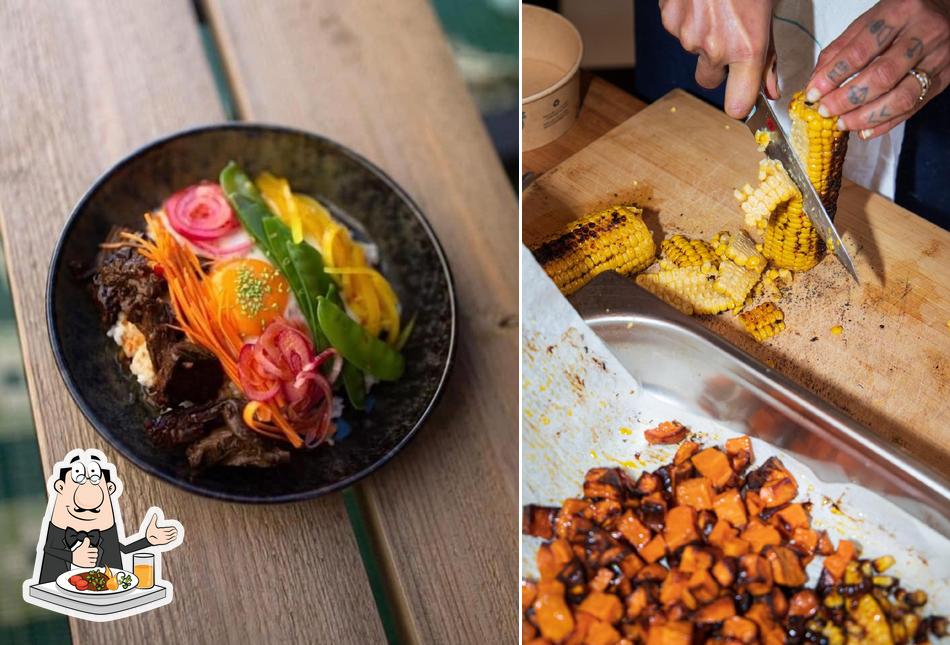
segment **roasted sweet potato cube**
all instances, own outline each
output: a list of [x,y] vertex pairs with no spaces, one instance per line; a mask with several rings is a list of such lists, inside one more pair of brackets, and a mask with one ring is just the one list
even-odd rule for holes
[[673,461],[674,465],[678,466],[687,462],[692,456],[698,452],[701,446],[697,443],[692,441],[684,441],[678,448],[674,456]]
[[625,471],[619,468],[609,468],[599,467],[591,469],[586,473],[584,483],[584,496],[591,499],[604,499],[621,500],[627,490],[631,489],[633,485]]
[[661,490],[662,484],[659,477],[652,473],[644,471],[637,480],[635,488],[638,493],[645,496]]
[[639,550],[639,554],[642,559],[648,563],[652,564],[664,556],[666,552],[666,545],[665,540],[662,534],[657,534],[642,548]]
[[689,573],[693,573],[697,571],[709,569],[713,564],[713,555],[707,550],[701,547],[690,545],[684,548],[681,554],[680,561],[678,566],[679,570]]
[[538,594],[534,606],[534,616],[535,622],[543,637],[552,641],[557,642],[567,637],[574,630],[574,620],[573,615],[566,603],[564,595],[565,588],[563,584],[556,580],[541,580],[538,584]]
[[698,511],[713,508],[713,491],[712,486],[708,478],[704,477],[699,477],[685,480],[677,484],[675,491],[676,504],[690,506]]
[[640,511],[640,520],[655,532],[662,531],[667,521],[667,503],[661,493],[657,492],[641,498]]
[[554,525],[558,513],[560,509],[557,507],[552,507],[530,504],[523,507],[522,524],[522,533],[544,539],[551,539],[554,535]]
[[789,603],[788,615],[809,618],[817,612],[819,601],[817,595],[813,590],[807,589],[803,589],[795,594],[791,599]]
[[554,579],[560,571],[563,565],[557,561],[549,544],[542,544],[539,548],[536,557],[536,562],[540,577],[542,581]]
[[828,556],[835,552],[835,548],[831,540],[826,531],[821,531],[819,535],[817,551],[820,555]]
[[779,510],[776,514],[787,534],[791,534],[796,528],[810,528],[810,520],[806,511],[803,505],[798,503],[793,503]]
[[550,543],[553,555],[560,568],[567,563],[574,559],[574,553],[570,544],[566,539],[560,538]]
[[756,517],[763,511],[765,507],[763,502],[757,491],[753,490],[748,490],[745,495],[745,501],[748,517]]
[[617,525],[617,529],[629,543],[639,550],[652,538],[652,531],[637,518],[633,511],[627,511],[621,518]]
[[553,645],[551,641],[544,638],[538,637],[526,642],[526,645]]
[[715,580],[723,587],[731,587],[736,579],[737,567],[737,560],[730,557],[726,557],[716,561],[711,570],[711,573]]
[[788,601],[783,591],[777,586],[773,586],[770,596],[770,601],[773,613],[777,616],[784,618],[788,611]]
[[721,547],[727,541],[737,536],[738,532],[727,522],[723,520],[719,520],[715,525],[707,537],[707,541],[712,545]]
[[749,554],[742,556],[739,560],[739,566],[737,580],[740,585],[744,585],[751,595],[757,596],[770,593],[773,584],[772,569],[766,559],[759,555]]
[[751,439],[747,435],[730,439],[725,442],[726,455],[728,455],[732,469],[737,473],[741,473],[754,460]]
[[703,476],[708,478],[714,487],[720,488],[726,485],[734,475],[728,460],[725,454],[716,448],[713,447],[702,450],[691,458],[692,463]]
[[759,496],[766,508],[773,508],[790,502],[797,496],[797,484],[793,478],[790,476],[766,483],[759,489]]
[[736,615],[734,602],[732,598],[728,596],[724,596],[704,606],[696,613],[695,620],[700,623],[716,623],[723,622]]
[[634,553],[628,553],[620,563],[620,568],[626,578],[631,578],[644,566],[644,562]]
[[591,627],[598,620],[591,615],[581,612],[575,613],[575,627],[563,645],[582,645],[586,642],[587,636]]
[[773,527],[765,524],[757,519],[751,519],[740,535],[741,538],[748,541],[751,545],[753,553],[759,553],[765,546],[772,545],[777,545],[781,544],[781,537],[777,530]]
[[619,622],[623,613],[623,607],[620,598],[614,594],[599,592],[591,592],[579,605],[578,610],[589,614],[600,620],[611,624]]
[[739,557],[750,552],[752,548],[750,542],[741,538],[737,537],[726,540],[722,545],[723,555],[730,557]]
[[648,429],[644,433],[647,441],[651,444],[675,444],[685,439],[689,432],[688,428],[679,422],[674,420],[661,422],[657,427]]
[[784,630],[775,623],[770,610],[764,603],[756,602],[749,609],[744,616],[753,621],[757,625],[760,636],[760,641],[764,645],[784,645],[785,641],[785,635]]
[[768,546],[762,551],[772,568],[773,579],[776,584],[791,587],[796,587],[804,585],[806,581],[806,574],[796,553],[786,546]]
[[556,518],[555,527],[555,532],[557,537],[572,540],[579,533],[583,533],[593,527],[592,521],[584,516],[590,506],[590,502],[585,500],[571,499],[567,499],[563,504]]
[[633,592],[626,597],[625,602],[625,615],[627,619],[632,620],[637,618],[646,608],[649,601],[649,596],[645,587],[641,586],[636,588]]
[[521,604],[522,612],[526,612],[533,603],[537,595],[537,584],[528,580],[522,580],[521,587]]
[[841,540],[835,553],[826,557],[823,564],[824,568],[831,574],[835,581],[840,581],[844,573],[847,564],[855,558],[856,554],[856,549],[854,543],[849,540]]
[[667,575],[660,588],[659,598],[660,602],[664,607],[668,607],[682,600],[684,590],[686,592],[689,575],[679,571],[674,570]]
[[602,499],[594,503],[591,507],[591,518],[598,524],[606,528],[610,528],[610,525],[614,522],[613,518],[615,518],[621,514],[623,509],[619,501],[612,499]]
[[738,641],[745,644],[749,644],[756,641],[758,630],[757,625],[749,619],[738,616],[734,616],[723,621],[722,632],[724,636]]
[[601,567],[588,584],[591,591],[603,592],[609,585],[615,574],[612,570],[606,567]]
[[814,529],[798,527],[792,533],[789,542],[789,546],[810,559],[816,551],[819,539],[818,533]]
[[596,621],[591,625],[586,639],[583,645],[614,645],[620,641],[621,635],[611,624],[601,621]]
[[671,621],[661,624],[655,624],[651,625],[648,633],[647,645],[689,645],[692,641],[692,634],[693,628],[691,623],[686,621]]
[[719,594],[720,587],[708,570],[698,570],[690,576],[687,587],[690,592],[696,599],[700,603],[708,603],[714,600]]
[[647,581],[662,582],[667,576],[670,570],[658,563],[654,563],[644,566],[636,575],[636,581]]
[[700,538],[696,527],[696,511],[688,506],[676,506],[667,513],[666,525],[663,533],[667,547],[671,552]]
[[738,528],[744,526],[747,522],[746,508],[744,504],[739,490],[734,488],[730,488],[725,490],[714,498],[713,503],[713,508],[718,519],[727,521],[733,526]]

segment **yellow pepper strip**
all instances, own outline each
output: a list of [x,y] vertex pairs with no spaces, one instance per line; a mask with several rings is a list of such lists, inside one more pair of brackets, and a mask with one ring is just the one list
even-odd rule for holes
[[297,235],[299,230],[301,239],[309,239],[321,253],[327,271],[340,287],[343,300],[354,317],[374,337],[386,331],[386,341],[392,345],[398,341],[400,326],[397,297],[386,279],[377,271],[368,266],[362,246],[352,240],[347,228],[335,220],[322,204],[309,196],[290,192],[288,181],[263,172],[256,180],[257,186],[271,209],[290,228],[295,242],[299,241]]

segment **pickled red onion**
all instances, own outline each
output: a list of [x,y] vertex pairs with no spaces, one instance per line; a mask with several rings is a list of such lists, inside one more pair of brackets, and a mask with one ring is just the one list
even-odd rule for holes
[[227,198],[218,183],[202,182],[176,192],[165,201],[164,207],[169,223],[175,231],[192,242],[200,240],[216,240],[239,227],[239,223]]

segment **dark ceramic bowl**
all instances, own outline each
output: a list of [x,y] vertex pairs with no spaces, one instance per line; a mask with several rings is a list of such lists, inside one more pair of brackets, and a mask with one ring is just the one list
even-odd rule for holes
[[[425,217],[403,190],[373,164],[345,147],[314,134],[266,125],[228,124],[193,129],[163,138],[131,154],[103,175],[80,200],[68,220],[52,258],[47,291],[47,317],[52,348],[67,388],[89,421],[107,442],[144,470],[194,493],[241,502],[281,502],[313,497],[348,486],[383,465],[399,451],[417,431],[437,401],[452,362],[455,337],[455,303],[451,275],[441,247]],[[356,238],[369,239],[379,247],[381,270],[391,282],[406,314],[417,314],[416,328],[404,350],[407,368],[399,382],[378,384],[371,392],[375,404],[367,414],[348,409],[344,416],[352,432],[333,446],[323,446],[311,451],[292,451],[291,463],[271,469],[218,467],[192,475],[181,449],[164,449],[151,444],[142,427],[157,412],[142,400],[139,386],[117,359],[117,348],[108,337],[86,283],[77,278],[76,266],[91,267],[99,245],[114,224],[142,229],[142,215],[177,190],[202,180],[215,180],[226,163],[233,158],[251,175],[266,170],[288,179],[295,190],[318,197],[349,224]]]

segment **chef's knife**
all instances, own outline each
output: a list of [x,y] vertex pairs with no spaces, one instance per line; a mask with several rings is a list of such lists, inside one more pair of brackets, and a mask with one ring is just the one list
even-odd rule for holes
[[802,194],[804,211],[818,231],[827,248],[831,249],[839,261],[849,272],[857,283],[860,284],[853,262],[818,195],[794,151],[790,147],[788,138],[764,94],[760,92],[753,110],[744,121],[754,135],[758,130],[765,129],[769,134],[769,142],[765,150],[767,156],[782,163],[787,172]]

